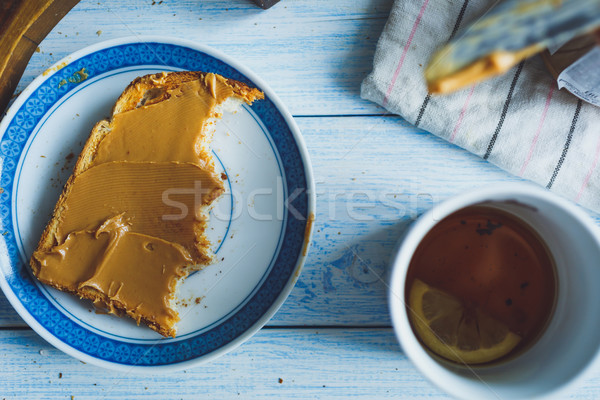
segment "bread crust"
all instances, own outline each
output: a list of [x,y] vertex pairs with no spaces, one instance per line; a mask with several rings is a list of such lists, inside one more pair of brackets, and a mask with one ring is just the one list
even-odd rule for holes
[[[151,74],[136,78],[125,89],[114,104],[110,118],[96,123],[91,132],[77,160],[72,174],[66,183],[54,209],[52,218],[45,227],[35,252],[47,252],[59,244],[56,237],[56,233],[61,220],[67,198],[72,189],[75,178],[90,168],[96,155],[101,142],[111,131],[111,121],[115,115],[132,110],[141,106],[154,104],[166,100],[170,97],[168,91],[186,82],[204,79],[208,73],[196,71],[176,72]],[[124,305],[112,299],[95,289],[87,287],[75,291],[40,279],[44,283],[61,290],[98,303],[105,304],[114,312],[128,315],[139,320],[140,316],[128,311]],[[244,83],[230,79],[224,78],[225,83],[233,90],[233,96],[249,104],[256,100],[263,99],[264,95],[260,90],[250,87]],[[164,336],[175,336],[175,328],[162,326],[147,318],[142,317],[141,321],[157,332]],[[200,220],[195,227],[196,233],[196,245],[198,249],[206,249],[210,244],[208,240],[204,235],[204,222]],[[210,254],[203,258],[200,250],[195,258],[200,260],[200,265],[196,267],[190,266],[188,272],[206,265],[212,261]],[[34,275],[38,277],[41,266],[36,258],[32,256],[30,260],[30,265]],[[211,194],[215,199],[222,195],[223,189]]]

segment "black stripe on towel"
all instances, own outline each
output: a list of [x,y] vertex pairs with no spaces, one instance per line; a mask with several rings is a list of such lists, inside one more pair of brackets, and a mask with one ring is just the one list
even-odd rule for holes
[[568,151],[572,138],[579,116],[582,105],[582,100],[580,99],[577,104],[574,116],[572,120],[571,126],[564,145],[561,155],[555,168],[551,178],[546,186],[547,190],[551,188],[561,168]]
[[421,107],[417,118],[414,125],[417,127],[418,127],[421,121],[423,115],[428,104],[430,100],[431,96],[430,94],[427,94],[426,98],[425,98],[423,103]]
[[504,122],[513,94],[517,82],[523,67],[524,61],[518,65],[517,71],[516,71],[512,82],[506,99],[504,105],[498,124],[492,137],[489,143],[485,154],[483,159],[487,160],[491,153],[496,141]]
[[[464,0],[463,4],[459,13],[453,29],[449,37],[448,41],[452,40],[459,28],[465,13],[469,0]],[[430,100],[431,96],[430,94],[427,94],[426,98],[425,98],[421,107],[417,118],[414,125],[418,127],[420,123],[424,113]]]

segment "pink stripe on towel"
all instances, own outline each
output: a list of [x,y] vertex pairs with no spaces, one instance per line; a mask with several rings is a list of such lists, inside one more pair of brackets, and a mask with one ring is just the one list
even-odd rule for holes
[[460,114],[452,133],[450,138],[449,139],[449,140],[452,144],[454,140],[457,132],[459,129],[461,125],[467,109],[475,88],[475,85],[472,85],[469,94],[468,94]]
[[406,45],[404,46],[402,54],[396,69],[393,75],[392,79],[382,103],[385,108],[387,104],[388,99],[395,85],[397,78],[402,67],[408,50],[413,39],[416,31],[425,12],[429,0],[425,0],[416,19],[409,36]]
[[556,83],[553,80],[550,85],[550,89],[548,94],[543,112],[541,117],[534,137],[532,142],[527,156],[523,164],[519,173],[519,176],[522,176],[526,169],[530,161],[537,142],[545,121],[550,104],[554,90],[555,90]]

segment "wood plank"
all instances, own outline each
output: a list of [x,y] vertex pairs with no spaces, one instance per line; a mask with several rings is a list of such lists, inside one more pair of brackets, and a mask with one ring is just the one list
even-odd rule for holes
[[[308,260],[297,284],[290,297],[270,323],[274,325],[389,325],[385,283],[381,280],[386,276],[388,263],[398,239],[411,221],[434,204],[454,194],[480,185],[522,181],[459,148],[412,126],[399,117],[324,117],[320,118],[297,118],[311,156],[317,188],[317,210],[314,239]],[[0,295],[0,326],[24,326],[22,322],[4,298]]]
[[[236,398],[249,399],[282,398],[289,399],[328,398],[345,399],[349,398],[370,399],[400,398],[413,399],[449,398],[424,379],[402,352],[391,329],[263,329],[241,347],[205,365],[169,374],[144,374],[115,372],[84,364],[54,348],[32,331],[0,331],[0,396],[7,400],[27,398],[104,399],[161,399]],[[595,399],[600,389],[600,380],[590,378],[570,394],[569,399]]]
[[270,323],[274,325],[298,324],[337,325],[389,325],[386,282],[388,267],[398,239],[413,220],[433,205],[453,195],[479,186],[522,181],[473,155],[428,133],[415,128],[399,117],[347,117],[343,118],[307,118],[297,119],[309,148],[317,184],[317,210],[314,239],[309,259],[293,292]]
[[[310,151],[318,186],[318,208],[314,246],[295,290],[267,328],[233,352],[209,364],[177,373],[146,375],[116,373],[83,364],[55,349],[25,326],[0,293],[0,398],[12,399],[31,398],[127,398],[283,398],[447,398],[425,381],[401,352],[390,328],[350,328],[358,325],[388,326],[386,287],[376,275],[385,276],[387,262],[398,237],[417,215],[450,195],[478,185],[519,180],[457,148],[412,127],[398,117],[310,118],[297,118]],[[57,60],[87,45],[111,38],[137,34],[175,36],[204,42],[238,59],[265,79],[297,116],[377,114],[384,110],[359,98],[359,84],[370,69],[375,46],[393,0],[338,0],[316,4],[311,0],[285,0],[268,11],[259,10],[249,0],[177,1],[127,0],[83,0],[50,34],[33,57],[19,86],[20,90]],[[595,378],[571,395],[575,398],[598,398],[600,382]],[[297,328],[291,325],[345,325],[336,329]],[[390,194],[384,203],[381,195]]]
[[115,0],[83,0],[62,20],[40,45],[41,52],[34,54],[18,87],[20,91],[47,68],[65,56],[86,46],[109,39],[137,35],[154,35],[179,37],[203,43],[222,51],[240,61],[266,80],[281,97],[295,115],[319,115],[383,113],[381,108],[359,98],[360,83],[371,69],[375,46],[392,4],[392,0],[337,0],[333,2],[319,2],[318,8],[312,0],[296,0],[278,4],[266,11],[247,0],[220,0],[200,2],[193,0],[169,1],[133,0],[126,2]]
[[31,3],[27,4],[19,1],[7,0],[0,5],[0,79],[3,83],[0,89],[0,115],[2,114],[8,103],[14,91],[31,55],[35,49],[32,45],[22,38],[24,34],[35,19],[47,7],[49,2]]
[[26,67],[30,58],[43,38],[74,5],[79,0],[41,0],[33,2],[28,2],[9,0],[5,0],[0,7],[0,81],[4,82],[0,88],[0,115],[2,114],[18,84],[22,74]]
[[7,399],[34,398],[73,398],[140,399],[169,399],[226,398],[326,398],[446,398],[441,392],[423,379],[401,351],[390,329],[372,329],[350,330],[269,329],[261,331],[241,347],[211,363],[176,373],[147,375],[109,371],[90,365],[85,365],[49,345],[32,331],[0,331],[0,396]]

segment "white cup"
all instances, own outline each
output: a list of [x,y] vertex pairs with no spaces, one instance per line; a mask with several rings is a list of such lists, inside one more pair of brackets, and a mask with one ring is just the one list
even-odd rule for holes
[[[401,241],[392,265],[389,293],[391,316],[395,332],[404,351],[421,373],[441,389],[458,398],[473,399],[520,399],[563,395],[581,380],[593,373],[598,365],[600,345],[600,230],[590,218],[575,205],[543,189],[527,184],[506,184],[476,190],[453,197],[441,203],[420,217],[409,229]],[[555,310],[547,327],[539,339],[528,349],[514,358],[496,365],[467,368],[446,363],[433,356],[420,343],[412,330],[404,300],[406,275],[412,256],[425,235],[441,220],[460,209],[482,203],[496,207],[511,213],[530,225],[544,240],[555,260],[558,288]]]

